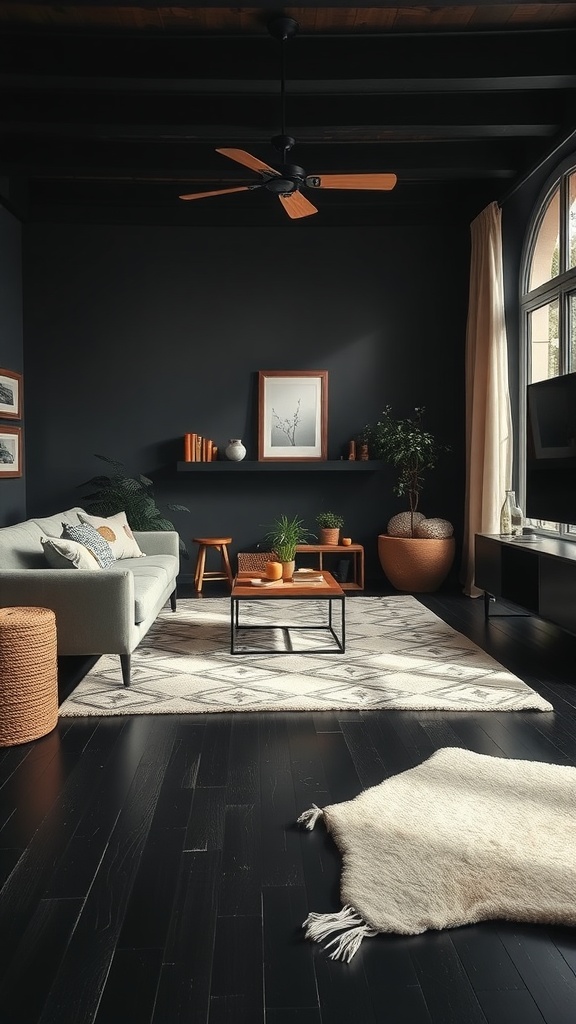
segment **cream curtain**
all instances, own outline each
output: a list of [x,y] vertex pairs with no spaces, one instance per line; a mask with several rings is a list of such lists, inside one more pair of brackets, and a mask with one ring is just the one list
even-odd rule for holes
[[512,460],[512,427],[508,378],[507,345],[504,312],[501,227],[501,211],[497,203],[492,203],[471,223],[471,240],[472,244],[469,299],[466,339],[466,483],[463,558],[461,578],[466,595],[475,597],[483,593],[474,584],[474,538],[476,533],[498,533],[500,513],[506,490],[511,486]]

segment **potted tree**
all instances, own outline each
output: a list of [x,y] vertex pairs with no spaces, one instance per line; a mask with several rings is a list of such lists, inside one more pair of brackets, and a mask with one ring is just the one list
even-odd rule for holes
[[455,543],[451,524],[442,519],[427,519],[419,509],[419,502],[424,483],[424,472],[434,469],[440,456],[451,449],[438,441],[423,426],[424,407],[415,407],[413,416],[405,418],[394,418],[389,404],[383,411],[381,419],[374,424],[365,427],[358,440],[367,443],[371,457],[388,461],[400,471],[393,491],[398,497],[407,496],[409,510],[393,517],[388,524],[387,532],[378,536],[378,549],[380,562],[387,579],[399,590],[421,592],[433,591],[439,587],[451,568],[455,552]]
[[296,547],[314,535],[307,530],[302,520],[295,516],[290,518],[283,513],[271,523],[265,536],[271,547],[278,561],[282,563],[282,579],[291,579],[295,568],[295,561]]
[[329,545],[338,545],[339,541],[340,530],[344,525],[344,518],[340,515],[331,511],[327,511],[317,515],[316,520],[319,527],[319,543]]

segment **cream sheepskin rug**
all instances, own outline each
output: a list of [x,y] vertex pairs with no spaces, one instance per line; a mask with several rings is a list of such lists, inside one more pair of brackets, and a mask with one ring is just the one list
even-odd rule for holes
[[318,942],[328,938],[332,959],[351,960],[364,937],[383,932],[414,934],[500,918],[523,922],[576,925],[576,771],[575,767],[494,757],[452,747],[440,749],[425,762],[361,793],[353,800],[303,812],[298,821],[311,830],[320,816],[342,854],[341,896],[344,909],[332,914],[310,913],[304,924],[307,937]]

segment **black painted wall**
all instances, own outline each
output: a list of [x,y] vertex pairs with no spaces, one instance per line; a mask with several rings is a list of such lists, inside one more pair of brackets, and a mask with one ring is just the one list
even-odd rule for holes
[[[0,205],[0,367],[23,373],[24,361],[22,315],[22,250],[21,225],[13,215]],[[26,451],[27,432],[23,431],[24,460],[22,477],[0,480],[0,528],[19,521],[26,517],[26,472],[27,468]],[[7,425],[24,427],[24,421],[11,420],[1,421]],[[23,394],[26,402],[26,379],[24,379]]]
[[182,435],[189,430],[209,436],[223,449],[230,437],[242,437],[250,459],[257,459],[257,370],[323,368],[329,370],[329,459],[340,458],[350,437],[391,402],[396,415],[409,415],[416,404],[427,406],[426,426],[454,449],[427,479],[421,510],[453,521],[460,538],[463,503],[464,400],[464,353],[469,265],[468,225],[418,228],[329,228],[307,231],[297,224],[267,229],[52,225],[29,225],[24,228],[25,343],[27,367],[28,515],[47,514],[82,502],[78,485],[103,468],[94,453],[117,458],[132,472],[144,472],[154,479],[157,500],[186,503],[192,512],[170,514],[185,540],[195,534],[231,534],[234,553],[260,541],[270,520],[281,512],[300,515],[314,531],[314,515],[328,507],[344,514],[347,533],[366,546],[367,576],[378,578],[377,537],[392,514],[406,506],[391,493],[395,474],[283,473],[177,474],[175,465],[182,456]]

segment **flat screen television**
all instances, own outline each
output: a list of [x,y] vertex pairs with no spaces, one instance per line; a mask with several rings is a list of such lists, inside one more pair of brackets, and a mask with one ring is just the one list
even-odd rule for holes
[[526,490],[526,514],[527,518],[576,525],[576,372],[529,384],[527,388]]

